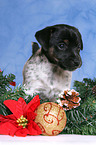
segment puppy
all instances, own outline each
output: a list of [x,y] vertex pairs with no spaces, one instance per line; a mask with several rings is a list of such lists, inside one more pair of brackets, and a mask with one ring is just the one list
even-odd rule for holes
[[39,44],[33,43],[33,54],[28,60],[24,66],[23,71],[23,83],[25,87],[26,91],[26,93],[31,95],[35,93],[39,93],[40,97],[44,99],[45,98],[49,98],[49,100],[54,101],[56,96],[58,98],[58,94],[62,92],[66,89],[70,89],[71,79],[72,75],[72,71],[76,70],[77,68],[81,67],[82,63],[81,58],[79,52],[83,49],[83,45],[81,35],[79,31],[75,27],[67,25],[61,24],[60,25],[56,25],[48,27],[45,28],[37,32],[36,32],[35,36],[37,40],[40,43],[41,47],[40,49],[38,45]]

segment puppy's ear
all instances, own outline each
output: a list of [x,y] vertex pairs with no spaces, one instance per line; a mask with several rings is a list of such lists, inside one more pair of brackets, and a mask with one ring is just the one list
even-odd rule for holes
[[32,53],[33,55],[40,49],[39,46],[36,42],[32,42]]
[[49,42],[51,34],[54,30],[54,28],[52,27],[47,27],[41,30],[36,32],[35,36],[37,40],[41,45],[46,52],[49,47]]

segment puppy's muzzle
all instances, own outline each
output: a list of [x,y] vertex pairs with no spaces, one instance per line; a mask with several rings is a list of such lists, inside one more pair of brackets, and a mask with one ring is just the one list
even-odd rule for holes
[[76,58],[78,59],[69,59],[69,62],[67,66],[69,71],[70,70],[73,71],[74,70],[81,67],[82,63],[81,57]]

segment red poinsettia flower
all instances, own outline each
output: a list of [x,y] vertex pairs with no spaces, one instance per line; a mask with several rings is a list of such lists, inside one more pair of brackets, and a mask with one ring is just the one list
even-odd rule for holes
[[30,135],[38,135],[42,133],[40,128],[39,127],[34,121],[35,117],[36,117],[36,113],[34,112],[36,108],[40,105],[40,100],[38,95],[36,96],[27,104],[26,103],[23,98],[20,97],[18,100],[19,101],[11,100],[5,100],[4,103],[10,110],[13,114],[5,116],[1,115],[0,116],[0,134],[7,135],[8,135],[15,136],[13,135],[20,136],[26,136],[27,134]]

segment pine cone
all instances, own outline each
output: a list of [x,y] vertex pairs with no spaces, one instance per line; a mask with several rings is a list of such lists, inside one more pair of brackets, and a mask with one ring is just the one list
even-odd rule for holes
[[92,89],[93,94],[95,94],[96,96],[96,84]]
[[73,90],[65,90],[64,93],[60,94],[58,99],[57,102],[58,102],[60,106],[62,106],[64,110],[70,110],[79,106],[80,106],[79,100],[80,102],[81,98],[76,96],[80,95],[79,94],[79,93],[72,89]]

